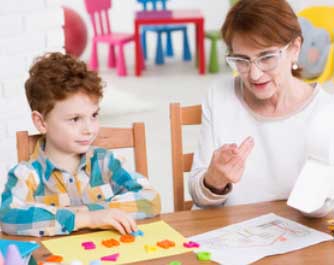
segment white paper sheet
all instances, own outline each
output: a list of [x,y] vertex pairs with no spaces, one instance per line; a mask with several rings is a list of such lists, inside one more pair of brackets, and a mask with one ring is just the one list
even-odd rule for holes
[[296,250],[325,241],[334,239],[328,234],[318,231],[277,215],[271,213],[239,223],[198,235],[189,238],[189,240],[195,241],[201,245],[200,249],[195,251],[209,251],[212,256],[212,260],[220,264],[227,265],[242,265],[249,264],[267,256],[285,253]]

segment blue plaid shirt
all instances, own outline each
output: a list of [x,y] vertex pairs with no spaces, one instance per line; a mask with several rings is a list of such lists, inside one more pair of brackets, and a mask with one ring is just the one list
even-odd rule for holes
[[160,213],[160,196],[150,185],[147,179],[137,173],[130,173],[123,169],[118,159],[115,158],[112,152],[105,149],[92,147],[90,151],[83,155],[76,174],[73,175],[66,171],[56,167],[46,156],[44,152],[44,140],[39,140],[29,161],[20,163],[8,172],[8,179],[2,197],[2,204],[0,210],[1,230],[9,234],[36,236],[47,236],[63,234],[68,234],[75,230],[75,213],[77,209],[82,208],[91,211],[108,208],[117,208],[127,212],[137,219],[152,217]]

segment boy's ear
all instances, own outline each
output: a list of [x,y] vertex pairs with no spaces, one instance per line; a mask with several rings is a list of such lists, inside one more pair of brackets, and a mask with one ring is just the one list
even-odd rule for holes
[[46,123],[45,122],[42,114],[37,111],[32,111],[32,120],[36,128],[41,134],[45,134],[47,131]]

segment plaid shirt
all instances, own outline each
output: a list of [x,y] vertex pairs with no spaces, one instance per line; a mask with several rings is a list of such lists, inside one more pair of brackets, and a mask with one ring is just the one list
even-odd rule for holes
[[2,197],[2,204],[0,210],[1,229],[8,234],[39,236],[44,236],[68,234],[75,230],[75,212],[80,207],[91,211],[108,208],[115,208],[123,210],[129,213],[136,219],[141,219],[154,216],[160,213],[160,196],[150,185],[147,179],[137,173],[130,173],[123,169],[119,161],[114,156],[112,152],[105,149],[92,147],[89,152],[82,156],[76,175],[56,167],[46,156],[44,152],[44,141],[39,140],[29,161],[20,163],[8,172],[8,179]]

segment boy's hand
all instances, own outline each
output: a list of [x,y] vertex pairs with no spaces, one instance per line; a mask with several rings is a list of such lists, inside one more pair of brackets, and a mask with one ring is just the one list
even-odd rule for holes
[[134,219],[125,212],[118,209],[114,209],[110,208],[111,209],[105,209],[96,211],[88,212],[79,212],[76,216],[76,224],[77,229],[84,228],[90,228],[94,229],[97,228],[104,229],[108,229],[112,228],[118,231],[122,234],[128,234],[137,230],[137,226]]
[[250,153],[254,146],[254,142],[251,137],[247,137],[240,145],[239,147],[235,144],[230,144],[224,145],[215,151],[212,157],[209,167],[205,176],[204,177],[204,182],[208,187],[213,187],[217,190],[223,190],[228,183],[238,183],[244,171],[246,159]]

